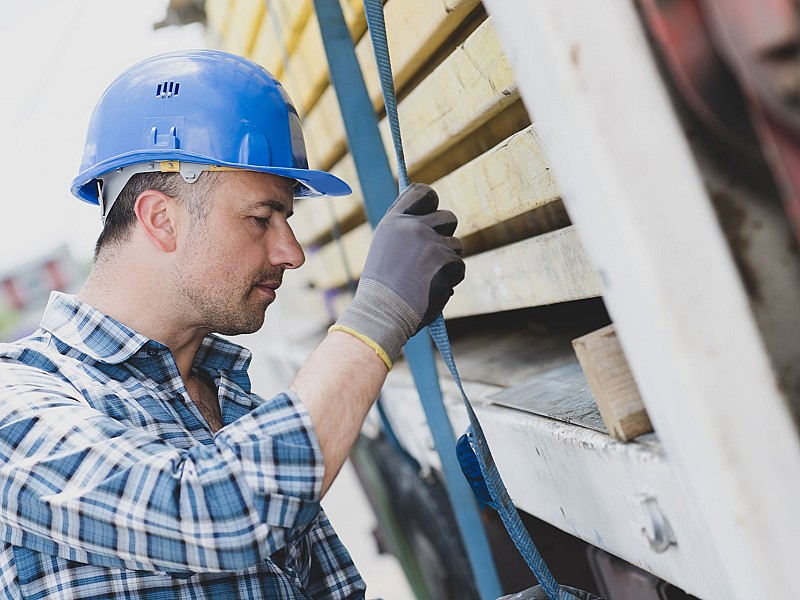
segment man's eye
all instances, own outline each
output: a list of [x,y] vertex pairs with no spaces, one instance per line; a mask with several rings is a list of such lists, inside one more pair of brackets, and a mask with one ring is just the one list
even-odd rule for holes
[[266,227],[269,223],[269,218],[267,217],[252,217],[253,221],[260,227]]

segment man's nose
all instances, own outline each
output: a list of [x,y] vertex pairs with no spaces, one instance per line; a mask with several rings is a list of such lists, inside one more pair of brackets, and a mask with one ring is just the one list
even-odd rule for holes
[[282,266],[286,269],[295,269],[300,267],[305,261],[305,254],[292,229],[288,223],[285,223],[280,227],[278,236],[272,241],[270,251],[270,260],[274,266]]

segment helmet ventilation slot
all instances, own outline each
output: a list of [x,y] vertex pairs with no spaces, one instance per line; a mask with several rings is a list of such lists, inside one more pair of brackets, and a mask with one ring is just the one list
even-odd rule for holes
[[169,81],[170,82],[159,83],[157,87],[156,96],[163,98],[169,98],[178,95],[179,91],[180,84],[179,82]]

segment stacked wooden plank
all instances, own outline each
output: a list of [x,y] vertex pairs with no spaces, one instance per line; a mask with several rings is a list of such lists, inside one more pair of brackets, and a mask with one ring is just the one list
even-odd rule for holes
[[[466,243],[467,276],[446,309],[446,317],[456,318],[600,296],[599,282],[564,211],[556,181],[550,171],[535,129],[522,105],[516,83],[494,27],[478,0],[387,0],[385,10],[390,49],[399,99],[399,112],[410,179],[432,184],[440,194],[442,207],[454,210],[461,220],[457,233]],[[223,48],[249,55],[281,79],[300,112],[312,167],[329,170],[351,183],[355,193],[347,199],[298,201],[293,222],[300,241],[309,249],[307,265],[298,273],[304,284],[329,297],[328,313],[319,315],[320,323],[332,320],[344,302],[348,284],[357,279],[371,239],[355,167],[348,148],[338,102],[330,82],[319,28],[311,0],[229,0],[228,10],[210,11],[211,27],[218,29]],[[393,157],[371,43],[368,35],[361,0],[343,0],[342,6],[380,126],[387,152]]]

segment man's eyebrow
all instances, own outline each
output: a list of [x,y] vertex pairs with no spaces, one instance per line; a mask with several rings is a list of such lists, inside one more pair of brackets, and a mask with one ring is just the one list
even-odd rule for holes
[[286,214],[287,219],[293,215],[293,210],[289,210],[284,202],[278,200],[270,199],[257,201],[251,204],[251,208],[259,208],[264,207],[269,208],[277,212]]

